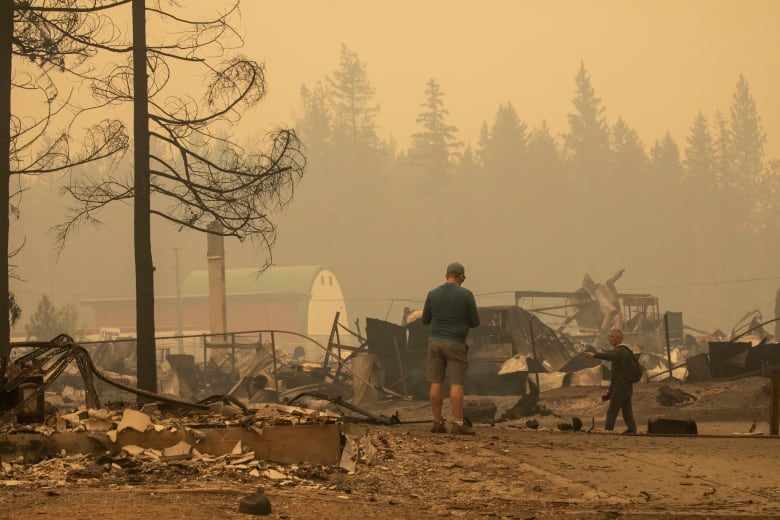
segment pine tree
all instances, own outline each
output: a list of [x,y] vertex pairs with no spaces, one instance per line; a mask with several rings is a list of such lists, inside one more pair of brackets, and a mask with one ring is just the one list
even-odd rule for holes
[[652,174],[658,179],[664,182],[668,182],[679,183],[682,179],[683,173],[683,169],[678,145],[667,131],[662,139],[656,141],[651,150],[650,159],[650,166]]
[[564,136],[564,144],[567,157],[572,163],[576,173],[581,176],[594,175],[604,171],[608,163],[609,151],[609,131],[604,114],[605,109],[591,84],[590,76],[586,70],[582,62],[580,69],[575,79],[575,96],[573,100],[575,112],[568,114],[569,133]]
[[466,145],[466,146],[461,156],[456,168],[456,176],[459,181],[463,181],[468,179],[473,180],[480,174],[481,167],[476,158],[476,155],[470,143]]
[[43,295],[35,313],[30,318],[30,323],[25,326],[25,328],[28,338],[35,338],[40,341],[47,341],[52,339],[58,335],[64,333],[75,337],[79,335],[77,330],[79,314],[75,306],[71,304],[58,309],[53,305],[47,295]]
[[562,177],[562,171],[563,167],[561,153],[555,138],[552,134],[544,119],[539,126],[533,129],[529,136],[527,150],[527,156],[526,161],[529,172],[545,179],[549,182],[553,178],[558,178]]
[[[734,180],[751,202],[749,206],[749,218],[748,227],[754,231],[758,231],[765,226],[766,208],[770,205],[770,201],[766,200],[767,194],[763,188],[766,183],[764,177],[764,146],[766,138],[747,80],[740,74],[730,110],[730,127],[732,139],[733,167]],[[751,250],[757,251],[756,244],[751,244]]]
[[490,137],[490,129],[487,122],[483,121],[482,126],[481,124],[475,155],[475,159],[477,163],[484,167],[489,160],[488,153],[489,155]]
[[716,227],[720,230],[720,226],[712,226],[723,218],[718,183],[716,175],[716,153],[707,118],[699,111],[692,123],[690,133],[686,139],[683,187],[683,198],[688,209],[686,218],[681,220],[681,225],[687,238],[692,261],[704,263],[715,254],[718,234],[712,235],[711,230]]
[[458,150],[464,144],[456,138],[457,128],[453,125],[447,124],[446,120],[449,113],[444,106],[443,97],[444,95],[438,82],[432,78],[426,83],[425,99],[422,105],[423,110],[415,120],[422,130],[413,134],[409,152],[409,156],[412,162],[422,168],[423,172],[432,180],[440,182],[450,178],[454,159]]
[[644,176],[646,172],[648,158],[643,144],[636,130],[628,126],[622,118],[618,118],[612,130],[612,144],[611,148],[612,164],[612,168],[617,180],[621,181],[636,180]]
[[735,162],[733,148],[733,134],[724,115],[719,110],[715,115],[714,167],[714,173],[718,189],[723,190],[728,190],[734,188],[737,184],[733,175]]
[[473,206],[475,197],[479,197],[479,200],[484,197],[488,185],[485,181],[484,169],[477,159],[477,155],[469,142],[465,147],[456,166],[454,182],[452,188],[452,206],[459,208],[469,208]]
[[483,124],[479,142],[478,156],[482,165],[483,181],[478,190],[492,202],[489,217],[499,219],[511,218],[518,205],[524,205],[522,198],[529,193],[524,188],[528,181],[528,172],[526,168],[527,126],[518,116],[513,105],[509,103],[500,103],[491,126]]
[[332,114],[332,126],[334,142],[337,148],[350,150],[356,158],[368,152],[375,151],[379,148],[379,139],[376,132],[376,117],[379,112],[379,106],[374,100],[375,88],[369,83],[366,64],[361,62],[357,53],[348,49],[346,45],[342,43],[339,67],[327,79],[330,96],[330,107]]
[[[513,207],[522,207],[524,215],[546,215],[551,207],[566,207],[572,193],[566,181],[561,154],[555,138],[544,120],[529,134],[522,178],[522,185],[513,195],[517,200],[517,204],[512,204]],[[560,223],[557,219],[549,219],[544,226],[545,233],[555,234]]]
[[527,125],[521,121],[511,103],[501,103],[498,108],[487,141],[482,143],[486,169],[489,175],[493,175],[498,179],[509,179],[515,177],[522,168],[522,164],[526,157],[527,139]]
[[612,200],[619,201],[624,200],[625,193],[643,193],[644,198],[652,197],[655,192],[652,191],[651,180],[648,174],[648,167],[649,161],[644,144],[635,130],[630,126],[619,116],[611,132],[610,164],[601,191],[602,195]]
[[[652,186],[650,193],[658,208],[665,208],[669,214],[680,210],[680,205],[683,201],[682,185],[683,177],[683,167],[679,147],[667,130],[662,139],[656,141],[650,150],[649,169]],[[669,225],[674,225],[672,220]]]
[[651,186],[648,190],[650,203],[648,204],[655,216],[652,227],[643,238],[654,246],[654,252],[658,258],[657,267],[662,270],[673,270],[680,257],[686,255],[690,244],[689,236],[683,232],[685,220],[681,218],[688,210],[682,188],[683,170],[679,147],[667,131],[662,138],[656,141],[651,148],[649,165]]
[[687,184],[699,190],[712,190],[715,186],[715,150],[713,140],[710,133],[707,119],[700,111],[694,119],[689,135],[686,140],[685,157],[684,165]]
[[308,88],[304,84],[301,88],[301,98],[303,110],[303,114],[296,122],[296,130],[302,142],[306,148],[308,162],[320,166],[329,155],[329,150],[331,146],[331,125],[328,104],[328,93],[322,82],[318,81],[312,89]]
[[[761,195],[755,199],[753,204],[754,220],[754,229],[766,233],[767,239],[766,244],[777,244],[775,238],[780,227],[780,160],[775,159],[768,162],[757,186],[757,193]],[[777,253],[772,251],[771,256],[776,257]]]
[[733,98],[730,113],[730,129],[732,138],[733,170],[735,181],[749,187],[753,187],[757,184],[763,168],[765,136],[755,103],[744,75],[740,75]]

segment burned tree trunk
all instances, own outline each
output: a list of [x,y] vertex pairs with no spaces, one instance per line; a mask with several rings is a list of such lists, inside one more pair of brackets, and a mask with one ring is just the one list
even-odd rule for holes
[[149,116],[148,108],[145,5],[144,0],[132,0],[134,91],[134,235],[136,290],[137,363],[137,379],[139,388],[151,392],[157,392],[156,354],[154,312],[154,271],[151,246],[150,217]]

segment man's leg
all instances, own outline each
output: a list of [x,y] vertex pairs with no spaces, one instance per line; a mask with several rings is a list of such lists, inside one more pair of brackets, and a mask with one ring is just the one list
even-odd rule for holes
[[610,431],[614,430],[615,423],[619,412],[621,408],[622,401],[621,397],[619,393],[613,392],[610,397],[609,405],[606,413],[605,430]]
[[464,424],[464,385],[468,366],[467,349],[466,345],[449,344],[446,349],[448,371],[450,386],[450,400],[453,416],[453,422],[451,433],[474,435],[474,430],[470,425]]
[[633,433],[637,433],[637,428],[632,408],[632,397],[628,396],[624,402],[622,408],[622,415],[628,431]]
[[466,372],[469,366],[468,353],[467,346],[451,343],[445,346],[445,356],[447,356],[447,370],[450,380],[450,405],[452,405],[452,421],[458,424],[463,424],[463,407],[464,393],[463,386],[466,382]]
[[446,367],[446,360],[443,356],[440,349],[441,345],[440,342],[433,341],[429,341],[426,367],[428,380],[430,384],[429,399],[434,422],[434,426],[442,422],[442,407],[443,401],[442,388]]
[[442,408],[443,404],[442,385],[441,383],[431,383],[429,397],[434,422],[439,424],[442,420]]
[[[449,395],[453,416],[453,420],[455,423],[462,424],[464,419],[464,386],[461,384],[451,384],[450,387],[450,397]],[[441,413],[441,406],[439,410]]]

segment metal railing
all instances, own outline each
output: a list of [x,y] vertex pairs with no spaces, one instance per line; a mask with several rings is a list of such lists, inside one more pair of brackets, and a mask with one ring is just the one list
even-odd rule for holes
[[[254,350],[264,345],[270,345],[275,352],[288,355],[291,357],[300,355],[307,359],[317,360],[326,354],[327,347],[314,338],[292,331],[263,329],[257,330],[220,333],[216,334],[204,333],[183,335],[159,336],[155,338],[158,365],[165,361],[168,356],[172,354],[193,356],[196,362],[202,364],[208,363],[213,352],[229,351],[231,367],[235,368],[241,351]],[[132,348],[127,348],[134,356],[137,339],[133,337],[119,337],[110,339],[83,341],[78,342],[92,353],[98,354],[102,351],[124,345]],[[302,347],[302,354],[296,354],[296,347]]]

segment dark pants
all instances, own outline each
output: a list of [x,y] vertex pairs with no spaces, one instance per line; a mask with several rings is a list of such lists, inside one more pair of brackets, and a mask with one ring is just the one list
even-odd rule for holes
[[628,431],[636,433],[637,429],[633,413],[632,406],[633,385],[629,385],[625,386],[621,385],[612,389],[608,408],[606,416],[605,429],[609,431],[613,430],[619,412],[622,411],[622,415]]

